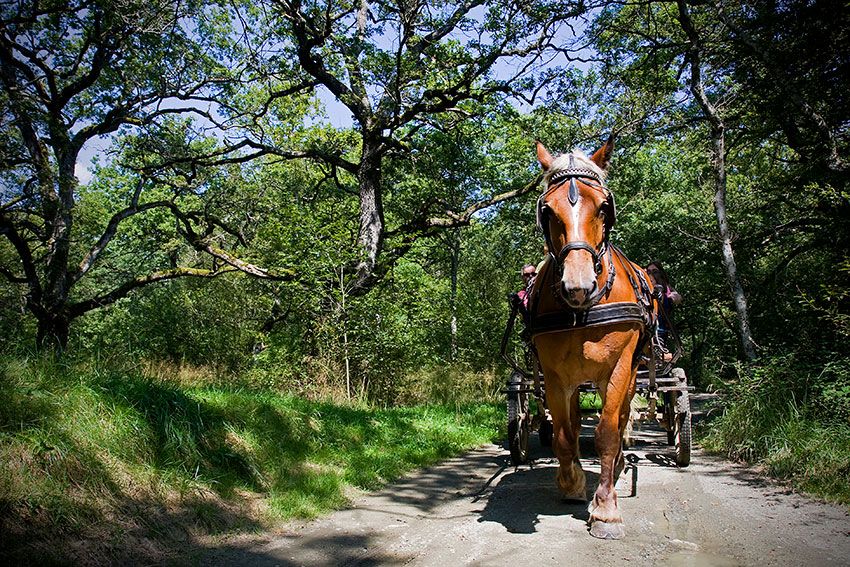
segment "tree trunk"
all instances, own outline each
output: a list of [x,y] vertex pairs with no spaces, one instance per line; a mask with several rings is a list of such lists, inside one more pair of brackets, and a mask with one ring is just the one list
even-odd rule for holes
[[690,67],[690,88],[711,128],[712,148],[712,166],[714,178],[715,194],[713,202],[717,218],[722,260],[738,318],[742,349],[748,361],[755,361],[756,353],[749,323],[747,299],[739,278],[733,251],[731,235],[726,209],[726,193],[727,183],[725,167],[725,126],[719,111],[709,99],[704,89],[701,72],[701,44],[699,35],[691,18],[686,0],[677,0],[680,23],[689,40],[689,48],[687,56]]
[[749,322],[747,298],[739,278],[732,243],[726,208],[726,192],[727,184],[725,166],[725,129],[721,127],[712,127],[712,138],[713,164],[715,184],[715,193],[713,203],[717,220],[722,260],[738,318],[742,348],[747,360],[752,361],[757,358]]
[[37,340],[37,347],[44,350],[53,349],[58,355],[67,350],[71,317],[68,312],[68,303],[70,287],[69,274],[69,265],[73,219],[74,199],[77,183],[74,171],[77,153],[66,140],[54,140],[54,152],[58,161],[57,181],[59,198],[52,208],[53,214],[49,221],[51,232],[47,245],[46,267],[41,300],[42,315],[38,317]]
[[374,136],[364,132],[363,139],[362,154],[357,175],[359,186],[360,208],[360,223],[358,237],[358,242],[364,255],[358,266],[356,287],[367,285],[374,276],[374,271],[383,245],[384,231],[384,218],[381,189],[381,170],[382,150],[380,141]]
[[343,345],[343,352],[345,367],[346,392],[347,400],[351,401],[351,382],[350,359],[349,345],[347,329],[347,322],[348,318],[346,310],[345,268],[345,266],[340,266],[340,311]]
[[37,334],[37,345],[40,350],[44,351],[53,350],[57,355],[62,353],[67,349],[71,319],[60,310],[59,312],[51,312],[38,319]]
[[457,311],[457,288],[460,248],[459,232],[456,228],[451,235],[451,272],[450,309],[451,352],[450,353],[451,361],[456,361],[457,357],[458,346]]

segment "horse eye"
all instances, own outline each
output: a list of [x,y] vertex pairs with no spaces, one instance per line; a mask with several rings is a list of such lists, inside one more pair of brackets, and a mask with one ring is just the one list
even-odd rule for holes
[[605,207],[601,207],[598,213],[598,216],[602,218],[606,218],[607,217],[607,213]]

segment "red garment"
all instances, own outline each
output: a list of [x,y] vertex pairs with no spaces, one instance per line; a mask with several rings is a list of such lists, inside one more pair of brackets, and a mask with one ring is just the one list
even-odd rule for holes
[[517,295],[520,298],[522,306],[527,309],[528,305],[528,298],[529,294],[527,290],[523,289],[518,292]]

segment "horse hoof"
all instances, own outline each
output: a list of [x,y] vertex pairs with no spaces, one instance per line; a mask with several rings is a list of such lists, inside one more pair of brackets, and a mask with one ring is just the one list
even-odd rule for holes
[[591,523],[590,534],[594,537],[601,539],[610,539],[617,540],[622,539],[625,535],[625,531],[622,523],[611,523],[600,521],[595,521]]

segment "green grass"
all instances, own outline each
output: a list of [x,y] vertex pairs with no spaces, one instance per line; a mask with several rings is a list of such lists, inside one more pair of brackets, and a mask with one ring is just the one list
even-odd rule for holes
[[[64,538],[98,542],[86,550],[97,561],[120,561],[129,538],[160,540],[186,551],[185,539],[212,533],[262,529],[281,519],[313,517],[347,505],[351,488],[376,489],[409,471],[498,438],[503,419],[502,403],[381,408],[310,401],[275,392],[209,385],[188,385],[168,374],[87,362],[62,364],[47,360],[5,359],[0,367],[0,512],[0,557],[17,558],[42,553],[49,561],[51,545]],[[168,557],[164,556],[149,556],[154,562]]]
[[827,500],[850,505],[850,425],[846,410],[850,396],[847,392],[836,394],[836,385],[846,381],[846,373],[826,376],[823,368],[811,368],[788,359],[778,359],[745,371],[737,383],[727,389],[724,415],[709,423],[701,443],[706,450],[741,461],[760,466],[770,475],[788,482],[796,488]]
[[581,411],[600,411],[602,408],[602,401],[601,396],[596,390],[591,392],[584,392],[580,394],[579,402]]

